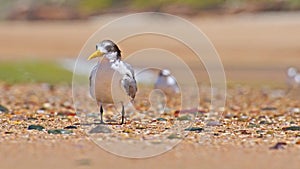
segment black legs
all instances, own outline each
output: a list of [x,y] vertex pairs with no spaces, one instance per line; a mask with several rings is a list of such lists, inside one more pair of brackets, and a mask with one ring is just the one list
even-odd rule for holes
[[125,114],[124,105],[122,103],[122,110],[121,114],[122,112],[122,117],[120,125],[124,124]]
[[[109,123],[105,123],[103,120],[103,111],[104,113],[103,108],[101,103],[100,105],[100,124],[111,124]],[[124,106],[122,103],[122,111],[121,112],[122,116],[121,119],[122,117],[120,125],[124,124],[125,120],[125,113]]]
[[103,120],[103,108],[101,103],[100,108],[100,122],[101,124],[105,124]]

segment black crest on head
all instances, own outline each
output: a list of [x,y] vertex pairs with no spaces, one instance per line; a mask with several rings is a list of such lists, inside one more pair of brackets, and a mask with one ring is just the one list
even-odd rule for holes
[[119,58],[120,56],[121,58],[121,52],[117,45],[113,42],[110,40],[103,40],[102,43],[107,43],[110,45],[106,45],[105,48],[108,53],[113,52],[117,52]]

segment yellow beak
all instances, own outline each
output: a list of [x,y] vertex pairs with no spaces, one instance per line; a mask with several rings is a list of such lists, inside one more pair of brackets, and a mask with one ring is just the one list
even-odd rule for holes
[[87,60],[89,60],[93,59],[97,57],[100,57],[104,54],[98,50],[96,51],[92,54],[89,56]]

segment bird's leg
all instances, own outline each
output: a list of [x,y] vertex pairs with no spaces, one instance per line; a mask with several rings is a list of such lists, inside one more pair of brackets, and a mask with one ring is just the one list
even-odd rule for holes
[[100,106],[100,123],[103,124],[104,124],[103,117],[103,108],[101,103]]
[[122,110],[121,114],[122,112],[122,117],[120,125],[124,124],[125,114],[124,106],[122,102]]

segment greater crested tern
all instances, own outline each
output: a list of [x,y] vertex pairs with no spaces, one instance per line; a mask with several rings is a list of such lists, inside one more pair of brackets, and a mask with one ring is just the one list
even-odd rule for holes
[[288,87],[287,91],[288,90],[287,92],[288,94],[291,90],[296,88],[299,84],[299,75],[298,70],[294,67],[289,67],[287,70],[287,83]]
[[[122,104],[122,117],[121,124],[123,124],[125,119],[124,100],[124,96],[131,101],[133,101],[135,97],[137,90],[137,86],[136,82],[133,68],[127,63],[121,60],[121,51],[115,43],[110,40],[104,40],[97,44],[96,45],[96,51],[88,57],[88,60],[99,57],[103,57],[103,59],[99,60],[97,64],[93,68],[90,74],[89,80],[90,92],[91,96],[97,101],[100,110],[100,122],[104,125],[103,116],[103,109],[102,104],[111,104],[116,102],[115,96],[113,98],[113,93],[115,90],[119,90],[121,95],[118,96],[117,101]],[[113,86],[113,78],[115,73],[120,76],[120,83],[117,84],[117,86]]]
[[159,73],[157,80],[154,87],[156,89],[158,89],[165,93],[165,94],[170,95],[178,94],[180,91],[180,90],[177,83],[175,79],[171,74],[171,72],[167,69],[162,69],[164,70],[160,70]]

